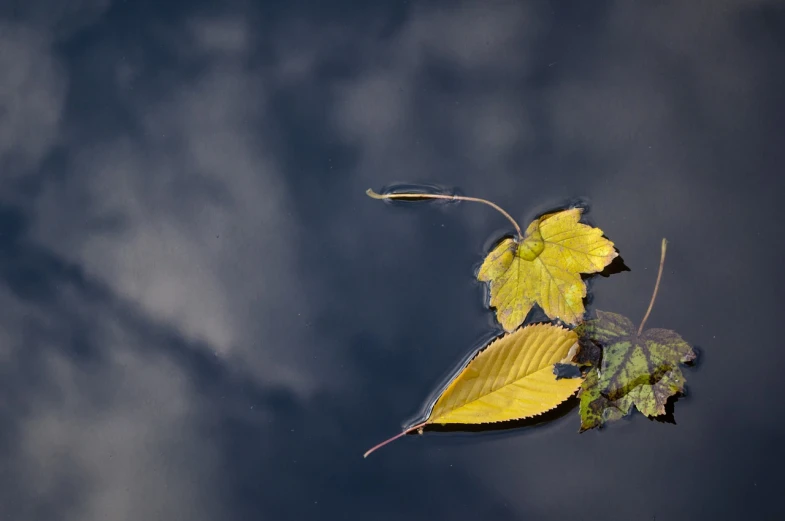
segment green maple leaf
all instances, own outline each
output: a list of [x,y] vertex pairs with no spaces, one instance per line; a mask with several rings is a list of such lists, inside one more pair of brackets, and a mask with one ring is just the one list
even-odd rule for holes
[[664,329],[650,329],[640,333],[629,319],[619,314],[597,311],[597,319],[584,322],[583,335],[603,346],[602,363],[589,372],[580,392],[581,431],[596,427],[629,414],[633,405],[642,413],[650,417],[664,414],[666,401],[677,393],[683,393],[686,379],[678,365],[694,361],[697,355],[690,345],[675,331]]
[[597,318],[585,322],[575,330],[584,345],[602,345],[600,365],[595,357],[587,355],[585,365],[593,365],[583,382],[579,394],[580,400],[581,432],[620,418],[630,413],[633,406],[646,416],[652,417],[665,414],[665,406],[670,396],[684,392],[686,380],[679,365],[694,361],[697,355],[689,343],[674,331],[665,329],[642,330],[653,307],[661,280],[667,242],[663,239],[659,270],[653,294],[647,311],[640,325],[637,329],[629,319],[619,314],[597,311]]

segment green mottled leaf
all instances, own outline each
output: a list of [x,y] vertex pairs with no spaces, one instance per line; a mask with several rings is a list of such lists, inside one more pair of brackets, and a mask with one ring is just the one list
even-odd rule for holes
[[610,400],[600,392],[600,388],[598,384],[598,369],[595,367],[589,371],[583,383],[579,392],[581,424],[581,432],[592,428],[599,427],[605,423],[610,421],[617,420],[629,413],[631,402],[625,397],[615,402]]
[[581,329],[582,338],[602,345],[602,360],[599,366],[591,369],[583,383],[580,394],[581,430],[586,430],[620,418],[629,413],[633,405],[642,413],[650,417],[664,414],[668,398],[684,390],[686,380],[678,365],[692,361],[697,357],[691,346],[674,331],[663,329],[649,329],[639,334],[630,320],[619,314],[597,311],[597,319],[586,321]]

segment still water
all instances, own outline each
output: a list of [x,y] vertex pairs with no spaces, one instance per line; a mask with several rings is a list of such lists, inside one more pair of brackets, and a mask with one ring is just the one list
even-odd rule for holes
[[[780,368],[783,277],[782,166],[785,162],[785,5],[782,1],[660,2],[382,2],[354,3],[79,1],[30,0],[0,4],[0,457],[0,519],[27,521],[401,519],[661,520],[774,519],[781,515],[785,429]],[[537,426],[489,432],[434,432],[405,437],[363,460],[363,452],[417,417],[446,379],[473,351],[500,332],[474,273],[490,247],[512,229],[495,211],[477,204],[385,204],[364,194],[400,183],[429,186],[493,200],[524,225],[546,210],[579,203],[589,207],[586,219],[613,239],[630,271],[591,279],[589,308],[621,313],[638,322],[647,309],[664,236],[670,241],[662,286],[648,326],[673,329],[700,350],[698,365],[685,370],[688,394],[675,403],[673,423],[650,421],[638,413],[601,431],[581,433],[575,408]]]

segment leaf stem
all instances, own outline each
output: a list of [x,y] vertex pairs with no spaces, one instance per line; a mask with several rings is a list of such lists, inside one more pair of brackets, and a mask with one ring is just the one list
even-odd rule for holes
[[492,207],[506,217],[514,226],[518,236],[519,241],[523,239],[523,234],[521,228],[509,213],[494,203],[484,199],[472,197],[455,195],[432,194],[418,193],[400,193],[378,194],[369,188],[366,192],[369,197],[382,200],[387,199],[439,199],[459,201],[478,202]]
[[394,436],[376,445],[364,453],[363,457],[366,458],[373,452],[382,447],[418,429],[427,425],[428,421],[427,420],[423,422],[413,426]]
[[647,310],[640,324],[637,335],[641,335],[645,324],[652,310],[658,291],[663,271],[663,268],[666,254],[667,240],[663,237],[661,248],[661,256],[658,273],[653,293]]

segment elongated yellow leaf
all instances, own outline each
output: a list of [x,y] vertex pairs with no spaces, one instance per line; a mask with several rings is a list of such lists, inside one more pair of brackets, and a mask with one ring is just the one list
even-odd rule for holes
[[519,329],[492,342],[471,361],[446,388],[438,398],[427,420],[411,427],[367,451],[365,456],[386,444],[406,434],[429,424],[480,424],[528,418],[539,415],[554,408],[576,392],[583,378],[567,378],[557,379],[554,370],[555,363],[570,362],[577,349],[578,336],[571,330],[550,324],[534,324]]
[[618,255],[611,241],[603,237],[602,230],[580,223],[582,209],[574,208],[543,216],[530,224],[521,242],[510,239],[504,240],[487,256],[478,273],[478,279],[489,283],[491,296],[490,305],[496,309],[497,318],[506,331],[512,331],[522,323],[536,302],[551,319],[560,319],[568,324],[575,324],[581,321],[584,313],[583,299],[586,295],[586,287],[579,274],[599,272]]
[[436,402],[427,422],[442,424],[452,423],[467,424],[496,422],[533,417],[552,409],[576,392],[581,382],[580,378],[557,380],[553,370],[554,365],[564,359],[578,339],[575,333],[567,329],[549,324],[535,324],[520,329],[493,342],[473,359],[467,366],[448,386]]

